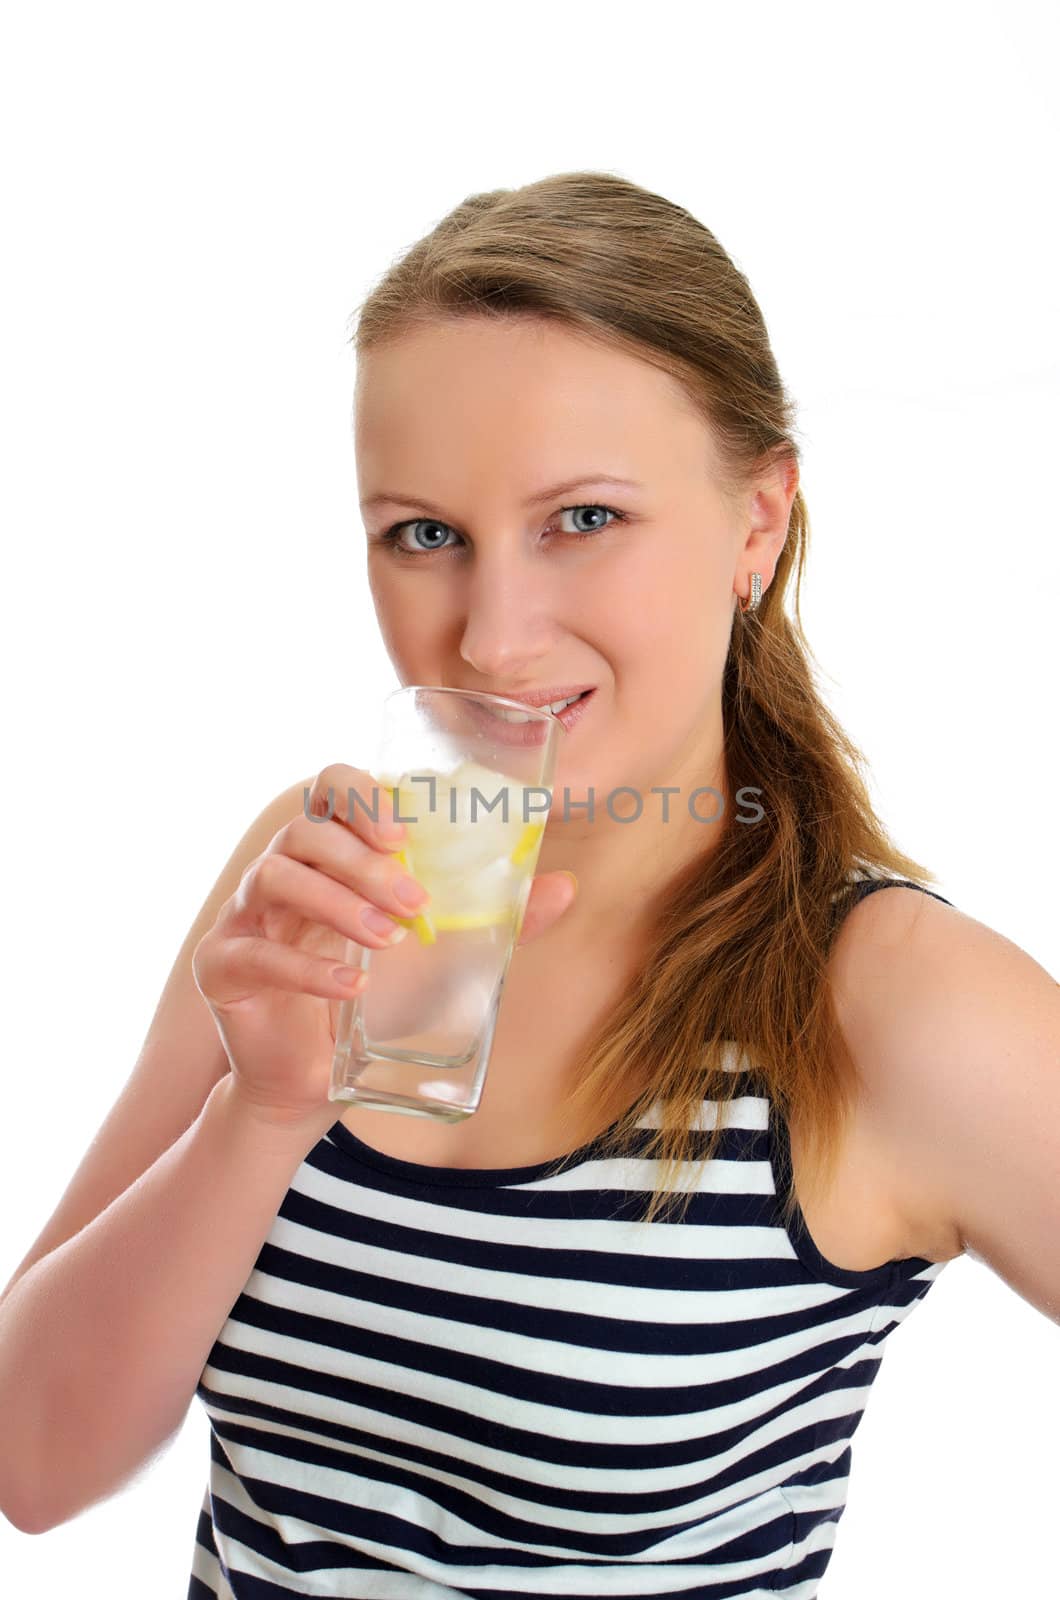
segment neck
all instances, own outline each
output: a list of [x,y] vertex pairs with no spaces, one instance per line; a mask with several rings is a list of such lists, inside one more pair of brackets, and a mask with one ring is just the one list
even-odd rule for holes
[[[558,781],[553,795],[557,821],[549,820],[536,869],[540,874],[566,868],[578,878],[577,898],[546,941],[554,954],[560,943],[583,949],[590,943],[616,948],[650,946],[653,926],[670,899],[670,885],[688,866],[712,852],[731,816],[732,799],[725,769],[723,746],[718,743],[711,757],[688,761],[669,778],[652,778],[645,788],[617,796],[613,808],[617,815],[635,819],[617,822],[607,811],[606,796],[597,796],[593,821],[575,804],[580,795],[570,794],[571,821],[563,823],[563,785]],[[703,792],[690,801],[693,791],[710,786],[723,797]],[[666,796],[651,791],[665,786],[678,791]],[[668,807],[668,820],[663,817],[664,799]]]

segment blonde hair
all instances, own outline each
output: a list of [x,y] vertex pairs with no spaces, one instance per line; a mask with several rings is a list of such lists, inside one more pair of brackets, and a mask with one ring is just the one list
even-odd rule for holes
[[[722,686],[726,770],[732,794],[747,786],[765,794],[764,817],[754,827],[723,821],[706,852],[672,883],[654,957],[584,1050],[575,1088],[564,1103],[577,1124],[613,1119],[600,1153],[618,1155],[631,1149],[660,1163],[645,1222],[674,1207],[681,1216],[694,1190],[676,1191],[686,1162],[712,1159],[740,1078],[728,1066],[736,1042],[784,1119],[798,1108],[818,1174],[832,1174],[857,1075],[823,976],[833,937],[855,878],[938,879],[897,848],[874,813],[862,771],[865,762],[818,693],[798,607],[810,523],[801,488],[794,495],[786,540],[772,581],[755,612],[735,612]],[[468,197],[392,264],[358,307],[352,338],[358,357],[423,324],[464,317],[549,319],[658,366],[681,385],[713,433],[723,492],[738,497],[772,463],[800,458],[793,402],[782,383],[759,306],[746,279],[709,230],[683,207],[610,172],[574,171]],[[718,1101],[718,1114],[702,1146],[694,1134],[705,1097]],[[781,1209],[790,1226],[797,1201],[789,1186]],[[649,1137],[636,1127],[657,1101]]]

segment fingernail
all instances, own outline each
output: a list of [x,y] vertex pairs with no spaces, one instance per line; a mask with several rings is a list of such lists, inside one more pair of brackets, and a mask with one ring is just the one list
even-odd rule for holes
[[362,913],[362,920],[364,924],[371,932],[387,938],[390,943],[395,943],[407,933],[407,929],[400,927],[392,917],[373,907],[366,907]]
[[571,881],[576,891],[579,883],[576,874],[569,870],[563,869],[563,875],[567,876]]
[[363,974],[361,969],[343,965],[332,968],[332,976],[336,981],[345,986],[351,986],[359,981]]
[[396,879],[393,886],[395,896],[406,907],[410,909],[420,908],[430,897],[424,886],[411,876],[403,875]]

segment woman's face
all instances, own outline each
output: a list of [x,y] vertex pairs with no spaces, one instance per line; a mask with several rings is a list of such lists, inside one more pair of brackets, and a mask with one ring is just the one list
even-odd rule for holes
[[[584,716],[561,740],[554,783],[582,793],[592,786],[599,809],[610,789],[629,784],[662,811],[652,784],[711,781],[694,775],[720,755],[720,689],[737,592],[747,595],[752,567],[768,585],[783,538],[770,544],[768,560],[754,545],[752,503],[734,509],[715,484],[710,431],[671,378],[642,361],[540,319],[466,320],[431,324],[361,358],[356,395],[356,456],[369,581],[385,645],[400,681],[506,693],[569,685],[596,686]],[[604,474],[632,481],[633,488],[601,482]],[[616,811],[630,812],[629,796],[617,798]],[[394,544],[382,539],[398,523]]]

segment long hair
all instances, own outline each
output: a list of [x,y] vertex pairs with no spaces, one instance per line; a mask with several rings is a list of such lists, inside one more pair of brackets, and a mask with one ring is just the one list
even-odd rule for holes
[[[798,607],[810,525],[801,487],[792,500],[787,537],[772,581],[755,611],[735,611],[722,684],[725,764],[732,795],[745,788],[765,797],[755,826],[725,818],[709,848],[671,883],[653,958],[583,1050],[574,1088],[564,1102],[576,1126],[613,1119],[600,1148],[604,1155],[636,1150],[659,1164],[645,1222],[670,1209],[682,1216],[695,1187],[685,1185],[686,1164],[713,1158],[746,1062],[785,1119],[796,1110],[806,1130],[815,1174],[831,1178],[857,1075],[824,973],[832,941],[855,880],[869,876],[937,881],[937,877],[898,849],[874,813],[863,772],[866,763],[819,694]],[[712,431],[722,492],[737,497],[763,469],[792,456],[800,463],[794,405],[781,380],[763,317],[747,279],[704,225],[679,205],[607,171],[573,171],[468,197],[391,265],[356,309],[352,337],[357,357],[426,323],[464,317],[549,319],[653,364],[678,381]],[[705,1143],[698,1140],[705,1099],[718,1103]],[[781,1210],[790,1225],[797,1203],[790,1185]]]

